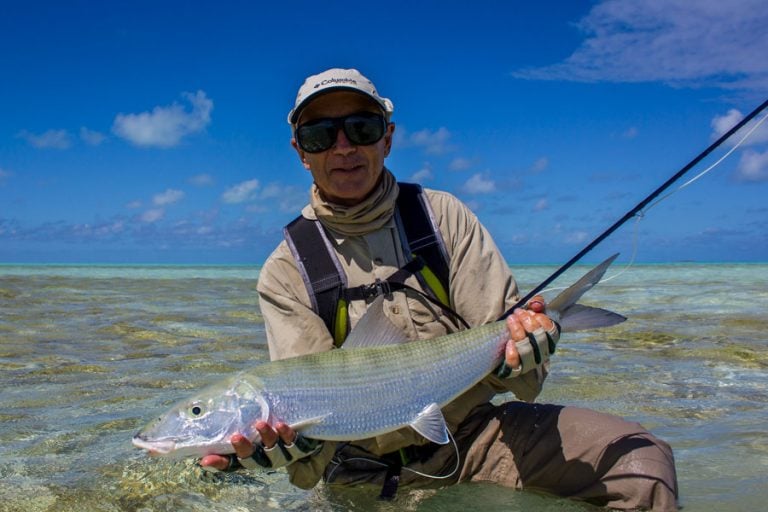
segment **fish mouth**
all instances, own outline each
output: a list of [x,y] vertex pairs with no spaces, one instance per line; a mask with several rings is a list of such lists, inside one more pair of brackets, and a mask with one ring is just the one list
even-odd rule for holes
[[166,455],[170,453],[174,450],[176,443],[173,441],[168,440],[164,441],[150,441],[142,437],[142,434],[138,434],[133,437],[132,442],[133,445],[141,449],[147,450],[151,455]]

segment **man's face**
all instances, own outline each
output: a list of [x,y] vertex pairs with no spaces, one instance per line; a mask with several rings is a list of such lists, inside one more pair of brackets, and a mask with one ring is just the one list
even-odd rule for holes
[[[347,138],[343,130],[339,130],[335,144],[327,150],[319,153],[309,153],[301,149],[294,138],[291,142],[298,153],[305,168],[312,173],[314,181],[324,199],[334,203],[351,206],[359,203],[365,199],[376,186],[382,173],[385,159],[390,151],[395,124],[389,123],[382,139],[373,144],[365,146],[352,144]],[[341,117],[360,112],[382,113],[380,109],[374,101],[360,94],[346,91],[337,91],[320,96],[304,108],[298,121],[298,125],[317,119]]]

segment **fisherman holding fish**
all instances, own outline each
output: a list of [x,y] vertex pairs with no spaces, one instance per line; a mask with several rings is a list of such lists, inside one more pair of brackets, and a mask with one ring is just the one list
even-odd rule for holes
[[[314,180],[310,202],[286,229],[286,236],[261,269],[258,291],[272,361],[338,349],[374,300],[383,295],[385,316],[408,339],[418,344],[460,330],[493,322],[520,299],[516,282],[488,232],[469,209],[452,195],[398,182],[384,163],[391,150],[395,128],[392,102],[378,93],[372,83],[355,69],[331,69],[305,79],[288,118],[293,136],[291,143]],[[442,409],[452,442],[438,445],[409,427],[354,442],[319,441],[306,437],[284,422],[255,422],[261,440],[253,444],[245,434],[231,437],[235,455],[205,455],[200,464],[211,471],[285,466],[292,484],[308,490],[324,479],[327,485],[373,484],[384,499],[393,497],[397,488],[432,487],[467,481],[491,482],[517,489],[532,489],[620,509],[676,510],[677,484],[671,447],[640,426],[617,417],[585,409],[533,403],[542,388],[561,329],[547,314],[542,297],[537,297],[506,319],[509,336],[501,366]],[[519,400],[497,405],[489,403],[497,393],[512,392]]]

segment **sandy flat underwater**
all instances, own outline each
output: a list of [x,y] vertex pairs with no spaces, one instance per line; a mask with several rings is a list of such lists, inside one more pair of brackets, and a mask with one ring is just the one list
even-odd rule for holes
[[[0,266],[0,271],[0,511],[178,511],[316,510],[325,511],[411,510],[418,511],[588,511],[596,508],[566,500],[489,485],[466,484],[436,491],[402,492],[395,503],[378,503],[370,490],[295,490],[282,472],[211,475],[203,472],[191,461],[152,460],[129,443],[136,430],[180,398],[224,376],[263,362],[268,358],[264,328],[255,291],[259,267],[109,266]],[[674,447],[684,508],[689,512],[762,510],[768,497],[768,264],[676,264],[636,266],[592,291],[585,302],[626,314],[630,321],[603,331],[566,335],[561,342],[541,401],[589,407],[641,422]],[[552,272],[553,267],[527,266],[514,269],[524,291]],[[586,268],[580,267],[557,282],[567,284]]]

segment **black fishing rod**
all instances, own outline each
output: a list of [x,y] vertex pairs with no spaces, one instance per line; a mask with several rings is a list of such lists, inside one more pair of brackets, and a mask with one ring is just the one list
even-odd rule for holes
[[616,222],[597,237],[557,270],[538,285],[499,318],[501,320],[509,316],[514,310],[523,306],[536,295],[610,235],[649,204],[654,199],[683,176],[703,159],[727,140],[768,106],[768,99],[754,110],[697,156],[639,203]]

